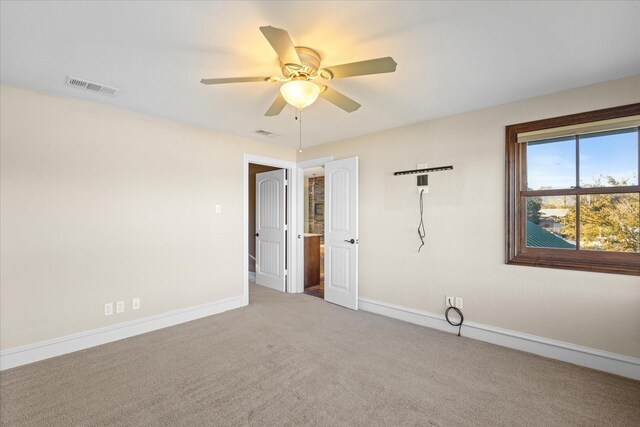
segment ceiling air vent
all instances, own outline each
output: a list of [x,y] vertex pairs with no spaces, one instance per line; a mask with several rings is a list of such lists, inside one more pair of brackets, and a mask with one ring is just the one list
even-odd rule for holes
[[72,87],[88,91],[110,96],[115,96],[119,89],[114,88],[92,82],[69,76],[66,80],[66,85]]
[[272,137],[278,136],[280,135],[274,132],[262,129],[258,129],[260,130],[256,130],[255,133],[261,135],[261,136]]

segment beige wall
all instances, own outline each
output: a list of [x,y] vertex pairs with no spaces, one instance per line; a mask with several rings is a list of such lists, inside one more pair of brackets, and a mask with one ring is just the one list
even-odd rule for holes
[[[0,87],[1,200],[0,295],[0,348],[6,349],[173,310],[211,302],[242,294],[242,269],[243,153],[249,153],[291,161],[295,160],[295,150],[276,146],[78,100],[54,97],[5,85]],[[103,304],[125,299],[127,307],[126,313],[107,317],[103,316]],[[130,309],[131,297],[141,297],[143,307],[134,313]],[[215,215],[215,204],[222,204],[222,214]]]
[[[337,159],[352,156],[360,156],[360,253],[359,276],[360,296],[435,313],[443,313],[445,295],[463,296],[466,320],[636,357],[640,356],[640,277],[505,265],[504,260],[504,177],[505,125],[631,103],[640,102],[640,76],[629,78],[445,118],[306,149],[297,159],[304,160],[330,155]],[[417,229],[419,220],[416,176],[395,177],[393,171],[415,168],[422,161],[430,166],[453,165],[455,170],[429,174],[430,193],[425,197],[426,246],[418,253]]]
[[[59,98],[4,85],[0,86],[0,220],[0,349],[5,349],[242,294],[242,212],[243,152],[294,161],[296,151],[73,99]],[[360,156],[360,296],[441,314],[445,295],[464,296],[466,320],[638,357],[640,353],[640,277],[504,265],[504,125],[640,101],[640,77],[629,78],[305,149],[298,161],[329,155],[337,157]],[[425,200],[426,245],[418,255],[416,230],[419,220],[415,176],[393,177],[393,171],[412,168],[420,161],[432,166],[454,164],[455,170],[430,174],[430,191]],[[104,302],[127,301],[127,313],[103,317]],[[130,312],[130,297],[142,297],[142,310]],[[222,214],[215,215],[215,204],[222,204]]]

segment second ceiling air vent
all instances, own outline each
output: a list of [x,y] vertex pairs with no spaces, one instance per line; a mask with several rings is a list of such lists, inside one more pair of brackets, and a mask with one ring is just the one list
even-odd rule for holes
[[255,133],[260,135],[268,137],[272,137],[279,136],[279,134],[274,132],[263,129],[258,129],[260,130],[256,130]]
[[85,80],[74,77],[68,76],[66,80],[65,85],[76,88],[92,92],[110,96],[115,96],[119,90],[115,88],[104,85],[99,84]]

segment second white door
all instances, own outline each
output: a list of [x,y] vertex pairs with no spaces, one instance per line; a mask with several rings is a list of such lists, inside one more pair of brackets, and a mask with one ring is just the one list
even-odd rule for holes
[[325,300],[346,307],[357,310],[358,306],[358,157],[344,159],[325,163],[325,291]]

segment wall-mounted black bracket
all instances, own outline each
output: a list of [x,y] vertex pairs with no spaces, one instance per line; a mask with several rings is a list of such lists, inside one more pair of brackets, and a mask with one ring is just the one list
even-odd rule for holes
[[405,175],[414,174],[427,173],[441,171],[449,170],[453,170],[453,166],[449,166],[435,167],[422,169],[418,169],[401,171],[394,172],[394,176]]

